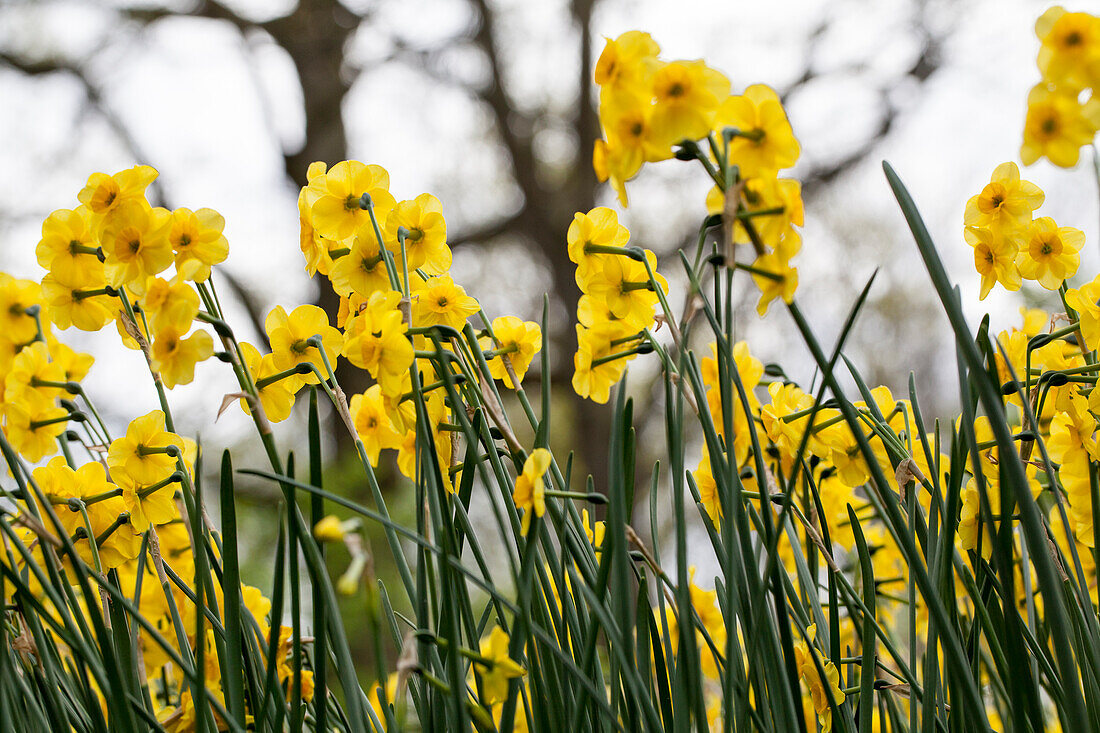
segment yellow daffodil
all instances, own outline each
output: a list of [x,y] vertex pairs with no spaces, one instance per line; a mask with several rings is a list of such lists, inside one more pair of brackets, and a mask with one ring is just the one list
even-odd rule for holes
[[102,270],[100,265],[99,270],[100,282],[90,284],[80,279],[70,279],[61,272],[66,271],[73,272],[77,269],[72,267],[57,268],[57,273],[52,272],[43,277],[41,285],[42,298],[47,306],[46,313],[52,323],[62,330],[72,326],[85,331],[98,331],[113,319],[121,307],[120,303],[106,293],[103,287]]
[[170,212],[161,208],[151,208],[143,201],[130,200],[120,204],[106,224],[100,236],[101,245],[106,258],[104,270],[108,284],[117,289],[126,286],[139,295],[143,292],[147,278],[168,268],[173,263],[173,251],[167,237],[167,231],[171,218]]
[[729,95],[730,81],[721,73],[709,67],[701,60],[691,61],[674,61],[661,65],[653,74],[651,85],[655,104],[650,123],[654,139],[661,148],[668,148],[684,140],[697,140],[707,135],[711,128],[720,104]]
[[380,385],[374,384],[365,393],[355,395],[351,398],[350,409],[357,433],[364,445],[368,457],[372,465],[377,465],[381,449],[395,449],[400,447],[403,436],[395,430],[386,410]]
[[574,371],[572,386],[578,395],[601,404],[606,403],[610,396],[610,389],[621,377],[628,361],[636,356],[629,346],[628,338],[638,335],[637,331],[620,321],[601,321],[588,328],[581,325],[576,325],[578,348],[574,358]]
[[86,376],[95,360],[92,355],[76,351],[70,347],[60,342],[50,342],[49,349],[53,363],[58,365],[63,372],[65,381],[80,381]]
[[528,533],[533,515],[540,517],[545,513],[545,489],[543,483],[543,477],[550,465],[552,457],[549,451],[544,448],[537,448],[529,455],[524,464],[523,471],[516,481],[513,493],[513,500],[517,509],[524,510],[521,532],[524,536]]
[[402,255],[397,231],[402,227],[408,231],[404,241],[408,268],[411,270],[421,268],[430,275],[441,275],[450,269],[452,258],[451,251],[446,241],[447,229],[442,213],[442,205],[438,198],[425,192],[413,200],[398,202],[385,218],[385,241],[398,259]]
[[455,283],[450,276],[442,275],[430,278],[422,283],[413,286],[413,319],[415,324],[420,327],[436,325],[444,325],[461,330],[469,317],[476,313],[480,308],[477,300],[467,295],[464,289]]
[[197,363],[208,359],[213,353],[213,340],[209,333],[198,329],[187,337],[173,327],[168,327],[157,331],[151,347],[152,368],[159,373],[166,387],[171,389],[178,385],[191,383],[194,379],[194,374]]
[[474,666],[481,679],[481,703],[490,705],[507,698],[510,679],[521,677],[525,674],[525,670],[508,656],[509,635],[496,625],[487,638],[481,640],[479,652],[485,661],[478,661]]
[[170,482],[162,486],[156,487],[161,481],[152,483],[138,482],[128,472],[123,464],[112,469],[111,477],[121,490],[121,499],[126,511],[130,512],[130,522],[136,531],[143,532],[151,526],[159,526],[179,518],[179,511],[174,497],[177,484]]
[[1000,283],[1009,291],[1019,290],[1022,282],[1017,260],[1019,252],[1014,240],[1007,238],[1003,231],[968,226],[964,231],[964,239],[974,248],[974,262],[976,270],[981,276],[981,286],[980,299],[984,300],[995,283]]
[[300,230],[300,247],[306,260],[306,271],[311,277],[318,272],[328,276],[332,262],[329,253],[331,242],[320,235],[312,224],[312,205],[324,192],[322,185],[327,168],[325,162],[315,161],[307,168],[307,185],[301,189],[298,199]]
[[403,390],[402,376],[412,365],[414,358],[413,346],[406,336],[408,325],[404,322],[398,306],[402,295],[396,291],[377,291],[371,295],[366,306],[359,314],[349,319],[346,329],[346,342],[345,351],[348,359],[353,365],[366,370],[381,384],[384,392],[392,394]]
[[504,316],[493,319],[492,326],[496,344],[488,336],[478,340],[482,349],[487,352],[494,352],[487,362],[492,378],[503,380],[509,388],[514,389],[518,386],[513,384],[503,359],[507,359],[517,379],[521,382],[535,355],[541,350],[542,342],[541,329],[537,323],[523,321],[515,316]]
[[3,420],[4,434],[18,452],[29,461],[36,462],[47,456],[54,454],[58,449],[56,438],[66,430],[66,410],[57,406],[54,401],[43,398],[25,398],[20,401],[7,401],[3,407]]
[[1100,274],[1091,281],[1078,288],[1069,289],[1065,296],[1067,304],[1078,313],[1080,328],[1086,345],[1089,350],[1100,349],[1100,305]]
[[[293,374],[260,386],[261,382],[282,372],[275,364],[273,354],[262,356],[251,343],[241,342],[240,347],[244,362],[258,388],[259,399],[264,414],[270,422],[281,422],[289,417],[294,403],[296,394],[303,384],[302,376]],[[246,414],[251,414],[247,399],[241,399],[240,403]]]
[[44,221],[42,227],[42,237],[35,250],[38,264],[45,269],[51,270],[56,262],[58,266],[67,265],[102,269],[94,252],[98,246],[98,240],[91,228],[91,215],[86,206],[80,206],[73,210],[61,209],[52,212]]
[[1096,86],[1100,81],[1100,18],[1083,12],[1068,12],[1062,6],[1052,6],[1036,20],[1035,31],[1041,42],[1037,63],[1044,79],[1050,83],[1076,90]]
[[[609,310],[616,318],[632,324],[640,324],[644,327],[651,325],[658,300],[658,295],[649,279],[648,271],[645,264],[623,255],[609,255],[604,258],[600,269],[590,268],[581,285],[583,291],[605,301]],[[660,274],[655,272],[656,284],[667,294],[667,282]],[[645,255],[651,269],[656,269],[656,255],[647,249]]]
[[88,209],[98,230],[105,224],[127,203],[145,203],[145,190],[159,174],[154,168],[144,165],[138,165],[111,175],[98,172],[91,175],[83,189],[76,196]]
[[[66,532],[71,535],[84,525],[82,514],[65,505],[68,499],[73,498],[84,500],[109,495],[117,489],[116,485],[107,480],[106,472],[101,464],[95,461],[87,463],[74,470],[63,456],[56,456],[46,465],[34,469],[33,476],[45,496],[52,501],[59,502],[54,508]],[[100,502],[92,502],[85,507],[90,518],[100,514],[105,514],[105,523],[109,524],[116,519],[118,512],[103,508]]]
[[361,208],[361,196],[368,193],[380,226],[395,203],[393,196],[389,193],[389,175],[381,166],[364,164],[358,161],[340,161],[317,179],[316,186],[319,193],[310,208],[312,225],[320,236],[337,241],[347,240],[359,230],[365,228],[369,230],[372,226],[368,210]]
[[170,328],[183,333],[188,330],[200,310],[200,298],[194,287],[184,281],[175,281],[171,283],[159,277],[153,277],[147,281],[145,292],[141,299],[141,304],[149,324],[153,329],[163,329]]
[[755,269],[762,272],[753,272],[752,276],[761,291],[761,296],[757,306],[758,315],[765,315],[772,300],[778,297],[787,303],[791,303],[798,284],[798,276],[797,269],[792,267],[777,254],[770,253],[759,256],[753,264]]
[[994,170],[990,181],[979,194],[967,200],[963,223],[968,227],[977,227],[1006,232],[1013,232],[1027,225],[1031,220],[1034,211],[1041,206],[1045,198],[1041,189],[1031,182],[1020,179],[1019,170],[1015,163],[1007,162],[1000,165]]
[[[325,366],[320,349],[307,342],[314,337],[319,338],[329,365],[335,370],[337,359],[344,350],[344,336],[329,324],[328,316],[321,308],[307,303],[297,307],[288,315],[282,306],[278,306],[269,313],[265,321],[265,326],[271,346],[274,364],[280,371],[289,369],[300,363],[313,363],[320,374],[325,375]],[[302,375],[303,383],[310,384],[319,384],[316,372]]]
[[[824,678],[819,672],[813,659],[816,655],[820,661],[820,654],[804,641],[798,643],[795,647],[796,668],[802,680],[809,689],[814,708],[823,733],[829,733],[832,729],[832,709],[830,704],[838,706],[844,701],[844,693],[839,684],[840,679],[839,672],[832,661],[822,662],[821,665],[824,670]],[[816,632],[816,625],[812,625],[807,628],[807,635],[812,642]]]
[[167,238],[175,254],[176,271],[182,279],[202,282],[209,278],[211,267],[224,261],[228,255],[228,244],[223,232],[226,220],[217,212],[208,208],[202,208],[195,211],[185,208],[180,208],[173,211],[168,228]]
[[586,213],[577,212],[567,232],[567,247],[570,260],[577,265],[577,280],[579,287],[592,269],[601,269],[602,262],[608,255],[608,248],[621,249],[628,245],[630,234],[626,227],[619,224],[617,215],[612,209],[605,207],[597,207]]
[[794,135],[779,98],[775,91],[766,85],[756,84],[748,87],[742,95],[726,97],[717,111],[714,123],[719,132],[728,127],[735,128],[739,133],[729,142],[729,162],[738,166],[744,178],[774,178],[777,171],[793,166],[800,155],[800,146]]
[[165,414],[160,410],[155,410],[132,421],[129,425],[125,436],[117,438],[110,444],[106,461],[113,472],[117,468],[123,470],[136,482],[146,485],[155,484],[170,475],[177,468],[177,459],[164,451],[170,445],[182,450],[184,444],[180,436],[165,430]]
[[649,92],[649,82],[658,64],[657,57],[660,52],[660,47],[648,33],[637,31],[628,31],[613,39],[606,39],[605,46],[598,59],[594,71],[594,80],[601,88],[601,107],[605,98],[623,94],[631,96],[647,96]]
[[47,343],[39,341],[25,347],[15,356],[4,380],[4,401],[14,401],[43,399],[51,401],[66,394],[61,385],[67,381],[61,365],[51,361]]
[[1023,142],[1020,152],[1022,162],[1029,166],[1045,155],[1055,166],[1072,167],[1077,164],[1081,147],[1092,142],[1100,125],[1100,99],[1091,98],[1082,105],[1076,95],[1039,84],[1029,92]]
[[374,231],[360,231],[353,239],[349,253],[333,261],[328,272],[333,288],[338,294],[346,298],[355,295],[361,298],[368,298],[375,292],[392,288],[388,270]]
[[1021,276],[1027,279],[1036,280],[1046,289],[1055,290],[1067,279],[1075,274],[1080,263],[1079,251],[1084,243],[1084,234],[1079,230],[1069,227],[1058,227],[1051,217],[1042,217],[1031,222],[1026,232],[1017,261]]
[[0,333],[11,342],[21,345],[29,342],[37,336],[38,326],[34,317],[26,311],[34,305],[42,306],[43,298],[39,284],[32,281],[16,279],[0,271]]

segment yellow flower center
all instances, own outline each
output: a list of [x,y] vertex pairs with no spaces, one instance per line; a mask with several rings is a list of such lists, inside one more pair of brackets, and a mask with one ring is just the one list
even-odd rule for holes
[[1043,259],[1048,259],[1061,254],[1062,248],[1060,239],[1055,233],[1045,233],[1038,236],[1033,240],[1030,248],[1032,255],[1036,260]]
[[978,201],[979,210],[983,213],[988,214],[996,212],[1004,203],[1007,198],[1007,193],[1003,184],[997,183],[990,183],[984,189],[981,196]]
[[95,213],[102,213],[110,209],[117,199],[119,192],[118,186],[112,178],[96,189],[89,203],[89,208]]

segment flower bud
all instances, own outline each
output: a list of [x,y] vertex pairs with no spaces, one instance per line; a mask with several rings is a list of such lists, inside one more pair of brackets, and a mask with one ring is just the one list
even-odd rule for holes
[[343,541],[345,533],[344,525],[339,518],[334,515],[328,515],[320,520],[314,527],[313,533],[315,538],[321,542],[339,542]]

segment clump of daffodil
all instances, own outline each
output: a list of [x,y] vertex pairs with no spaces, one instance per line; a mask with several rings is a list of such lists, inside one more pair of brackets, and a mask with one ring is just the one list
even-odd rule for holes
[[545,491],[543,478],[550,465],[552,457],[549,451],[544,448],[536,448],[526,459],[522,472],[516,481],[513,493],[513,500],[517,509],[524,510],[521,532],[524,536],[528,533],[533,517],[541,517],[545,511]]
[[503,316],[492,320],[492,338],[486,336],[479,339],[480,346],[486,353],[490,372],[494,379],[500,379],[510,388],[516,389],[520,385],[512,383],[514,373],[515,380],[522,381],[534,357],[542,349],[542,334],[538,324],[524,321],[514,316]]
[[392,395],[402,392],[403,380],[414,360],[414,348],[407,337],[408,327],[398,306],[402,299],[400,292],[387,290],[373,293],[361,311],[349,318],[345,327],[345,345],[344,352],[348,360],[356,367],[367,370],[380,385],[384,393]]
[[609,388],[621,377],[627,361],[635,356],[645,330],[654,323],[660,293],[667,293],[668,283],[656,270],[656,257],[652,252],[628,246],[630,234],[612,210],[605,207],[598,207],[586,213],[577,212],[567,234],[567,246],[570,259],[577,264],[576,280],[583,294],[578,306],[577,351],[574,360],[575,369],[573,383],[576,393],[599,402],[607,402]]
[[489,635],[480,641],[480,660],[472,666],[480,678],[481,701],[486,704],[492,704],[507,699],[510,680],[525,675],[525,670],[508,655],[508,648],[510,639],[508,634],[498,626],[494,626]]
[[1019,290],[1024,279],[1033,280],[1049,290],[1055,290],[1075,274],[1080,262],[1079,252],[1084,242],[1084,233],[1070,227],[1058,227],[1051,217],[1032,218],[1044,201],[1044,193],[1034,184],[1020,178],[1017,166],[1008,161],[995,169],[988,184],[967,202],[964,217],[964,238],[974,251],[975,268],[981,276],[980,299],[984,299],[997,282],[1010,291]]
[[1036,21],[1035,30],[1041,43],[1037,61],[1042,79],[1029,93],[1021,157],[1028,166],[1044,156],[1057,166],[1072,167],[1078,163],[1081,147],[1092,142],[1100,126],[1100,101],[1094,93],[1100,80],[1100,18],[1085,12],[1068,12],[1062,6],[1053,6]]
[[[728,266],[747,269],[763,293],[757,309],[762,316],[777,296],[790,304],[798,283],[797,270],[789,263],[801,248],[801,237],[794,227],[802,225],[803,209],[799,183],[779,178],[779,172],[796,164],[801,151],[777,92],[763,84],[751,84],[740,94],[731,94],[729,79],[701,61],[664,61],[658,58],[661,49],[648,34],[631,31],[607,42],[597,64],[595,78],[600,88],[600,122],[605,138],[597,141],[592,162],[599,181],[610,181],[624,207],[627,203],[625,182],[636,175],[645,162],[656,162],[676,155],[687,161],[696,157],[718,183],[706,200],[709,212],[722,215]],[[588,264],[575,250],[570,236],[570,256],[578,265],[578,282],[587,294],[591,280]],[[755,254],[738,264],[734,243],[751,244]],[[620,300],[613,311],[616,316],[626,308]],[[608,226],[590,227],[608,234]],[[711,154],[702,153],[704,139]]]
[[[808,687],[815,711],[823,731],[827,732],[832,730],[832,706],[839,706],[844,700],[844,693],[840,686],[840,676],[835,664],[831,661],[823,661],[817,651],[803,640],[795,646],[796,668],[803,683]],[[816,625],[810,625],[805,632],[811,643],[816,635]],[[821,664],[824,671],[824,677],[818,670],[817,664]],[[814,657],[818,657],[815,665]]]

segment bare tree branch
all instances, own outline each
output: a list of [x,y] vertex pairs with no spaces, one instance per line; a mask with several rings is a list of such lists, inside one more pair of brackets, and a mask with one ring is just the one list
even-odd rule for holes
[[[100,90],[83,68],[83,64],[55,58],[31,61],[0,50],[0,62],[13,68],[28,76],[36,77],[54,74],[63,74],[74,78],[83,88],[88,105],[101,116],[131,154],[135,160],[145,162],[150,160],[129,128],[104,100]],[[166,198],[163,186],[159,180],[154,180],[150,186],[152,197],[156,205]]]
[[[29,76],[36,77],[58,74],[64,74],[75,78],[81,85],[85,93],[89,106],[102,116],[136,161],[151,163],[151,158],[145,153],[128,127],[113,111],[103,98],[99,89],[79,64],[59,59],[30,61],[0,50],[0,62]],[[259,337],[266,339],[261,306],[254,294],[232,273],[221,271],[221,276],[244,307]],[[154,205],[171,207],[162,183],[156,178],[150,185],[149,198]]]

